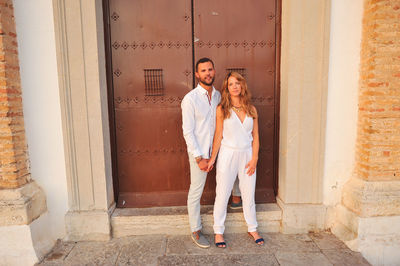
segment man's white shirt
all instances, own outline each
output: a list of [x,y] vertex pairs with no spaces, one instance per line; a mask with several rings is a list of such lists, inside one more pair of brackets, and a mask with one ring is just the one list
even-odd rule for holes
[[187,146],[188,153],[192,154],[193,157],[201,156],[206,159],[210,158],[211,149],[215,130],[216,120],[216,108],[220,101],[221,97],[220,93],[213,87],[211,97],[211,101],[208,100],[208,91],[198,84],[196,88],[186,94],[181,103],[182,113],[182,123],[183,133]]

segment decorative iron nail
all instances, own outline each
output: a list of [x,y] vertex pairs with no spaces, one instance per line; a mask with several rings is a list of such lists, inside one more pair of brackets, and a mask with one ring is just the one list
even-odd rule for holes
[[227,49],[231,44],[229,41],[225,41],[224,44],[224,45]]
[[129,46],[130,45],[126,42],[124,42],[121,46],[126,50]]
[[271,20],[273,20],[275,16],[275,14],[270,12],[268,15],[268,19]]
[[119,16],[116,12],[112,12],[114,13],[111,15],[111,17],[114,21],[118,20]]
[[273,75],[275,71],[273,70],[275,69],[270,68],[267,70],[269,75]]
[[134,42],[131,44],[131,47],[134,49],[136,49],[139,45]]
[[114,49],[118,49],[120,46],[120,45],[116,40],[112,45]]
[[114,74],[118,77],[123,73],[118,69],[114,71]]
[[161,49],[164,45],[164,44],[161,40],[158,44],[158,45]]

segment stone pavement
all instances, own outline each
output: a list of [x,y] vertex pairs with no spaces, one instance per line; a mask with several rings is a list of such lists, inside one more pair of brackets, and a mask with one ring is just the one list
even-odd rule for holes
[[[266,233],[262,234],[266,242],[264,246],[257,246],[247,234],[226,234],[225,237],[228,247],[224,249],[217,248],[213,245],[208,249],[201,249],[194,245],[189,235],[183,235],[133,236],[113,239],[108,242],[65,242],[59,241],[54,248],[39,265],[308,265],[352,265],[370,265],[359,253],[349,250],[343,243],[330,233],[316,233],[292,235],[286,235],[278,233]],[[214,237],[209,235],[209,241]]]

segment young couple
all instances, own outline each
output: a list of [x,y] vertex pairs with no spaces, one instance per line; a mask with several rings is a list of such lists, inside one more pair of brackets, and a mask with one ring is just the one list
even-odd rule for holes
[[208,58],[202,58],[195,65],[195,75],[199,82],[197,87],[186,95],[182,101],[182,127],[189,157],[191,181],[188,197],[188,212],[191,231],[191,237],[196,244],[203,248],[207,248],[211,245],[201,232],[200,199],[202,195],[208,172],[212,169],[218,156],[218,160],[216,168],[216,196],[214,204],[214,223],[215,243],[217,247],[225,248],[226,244],[223,235],[228,201],[237,176],[239,180],[239,186],[242,198],[244,215],[248,228],[248,233],[258,245],[264,244],[264,239],[258,234],[254,199],[256,179],[256,169],[259,147],[258,124],[258,116],[255,107],[250,104],[250,95],[245,80],[239,73],[231,72],[224,79],[221,92],[222,96],[213,86],[215,75],[214,63]]

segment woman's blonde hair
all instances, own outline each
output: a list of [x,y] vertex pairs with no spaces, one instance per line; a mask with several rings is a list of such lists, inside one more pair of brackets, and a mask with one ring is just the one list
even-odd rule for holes
[[233,105],[232,104],[230,94],[228,88],[228,81],[230,77],[234,77],[240,82],[241,88],[241,92],[239,96],[242,107],[248,116],[254,118],[256,117],[256,113],[252,107],[251,102],[251,95],[248,89],[247,84],[243,76],[236,72],[229,72],[224,79],[222,87],[222,93],[220,105],[222,109],[223,114],[223,118],[225,119],[230,117],[231,113],[230,111]]

